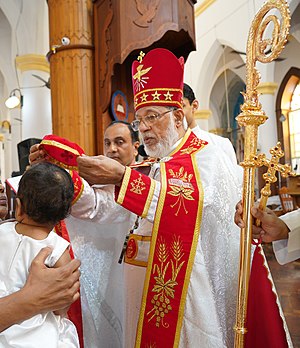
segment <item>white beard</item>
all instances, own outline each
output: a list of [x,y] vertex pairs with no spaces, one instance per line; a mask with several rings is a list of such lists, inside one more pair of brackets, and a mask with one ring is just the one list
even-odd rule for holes
[[[171,114],[169,119],[169,123],[167,128],[165,137],[161,139],[158,143],[150,148],[146,145],[144,145],[146,153],[151,157],[162,158],[166,156],[170,153],[171,149],[171,148],[177,141],[179,137],[175,123],[175,121],[173,115]],[[147,135],[150,135],[151,131],[148,132]]]

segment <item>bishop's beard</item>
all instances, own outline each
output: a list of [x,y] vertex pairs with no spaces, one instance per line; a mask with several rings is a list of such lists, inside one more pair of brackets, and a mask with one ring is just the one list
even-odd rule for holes
[[[152,146],[150,146],[144,145],[146,153],[151,157],[160,158],[162,158],[166,156],[170,153],[171,149],[171,148],[177,141],[179,137],[175,123],[175,120],[172,114],[171,114],[169,118],[169,122],[164,138],[161,138],[157,144]],[[152,131],[147,131],[149,132],[144,133],[144,136],[155,136],[150,132]]]

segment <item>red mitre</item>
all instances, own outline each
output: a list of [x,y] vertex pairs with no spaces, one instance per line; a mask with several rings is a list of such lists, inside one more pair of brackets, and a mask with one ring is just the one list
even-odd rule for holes
[[183,88],[183,83],[184,61],[183,57],[178,59],[173,53],[166,49],[160,48],[152,50],[145,55],[142,51],[137,61],[134,61],[132,65],[132,78],[134,101],[134,105],[136,111],[142,107],[147,106],[166,106],[182,108]]
[[84,150],[79,146],[75,143],[68,140],[55,135],[46,135],[41,142],[41,146],[47,153],[49,160],[53,163],[63,167],[69,169],[77,170],[77,162],[76,160],[78,156],[84,154]]

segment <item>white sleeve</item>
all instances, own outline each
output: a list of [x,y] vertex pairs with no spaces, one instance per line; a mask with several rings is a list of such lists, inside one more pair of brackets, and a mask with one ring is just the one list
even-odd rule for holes
[[300,209],[293,211],[284,215],[279,218],[283,220],[290,230],[288,238],[289,239],[281,240],[273,242],[273,249],[278,263],[282,265],[300,258]]
[[45,245],[50,245],[53,249],[52,253],[49,255],[45,261],[45,265],[49,267],[53,267],[55,264],[60,258],[65,251],[69,246],[70,243],[63,238],[59,236],[56,232],[52,231],[51,231],[48,236],[46,240],[44,241]]
[[117,223],[125,221],[129,218],[130,212],[126,210],[120,206],[116,204],[114,197],[114,185],[95,185],[91,186],[83,179],[84,188],[82,193],[80,197],[72,207],[71,211],[71,215],[77,218],[96,222],[101,223]]

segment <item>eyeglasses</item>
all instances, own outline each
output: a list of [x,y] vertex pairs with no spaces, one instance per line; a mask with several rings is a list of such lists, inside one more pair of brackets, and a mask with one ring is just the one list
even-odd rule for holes
[[166,114],[173,111],[174,110],[168,110],[164,112],[159,114],[160,113],[146,115],[144,118],[137,119],[133,121],[132,121],[131,125],[134,131],[138,131],[141,123],[143,122],[147,128],[148,127],[149,127],[156,123],[157,121],[158,120]]

